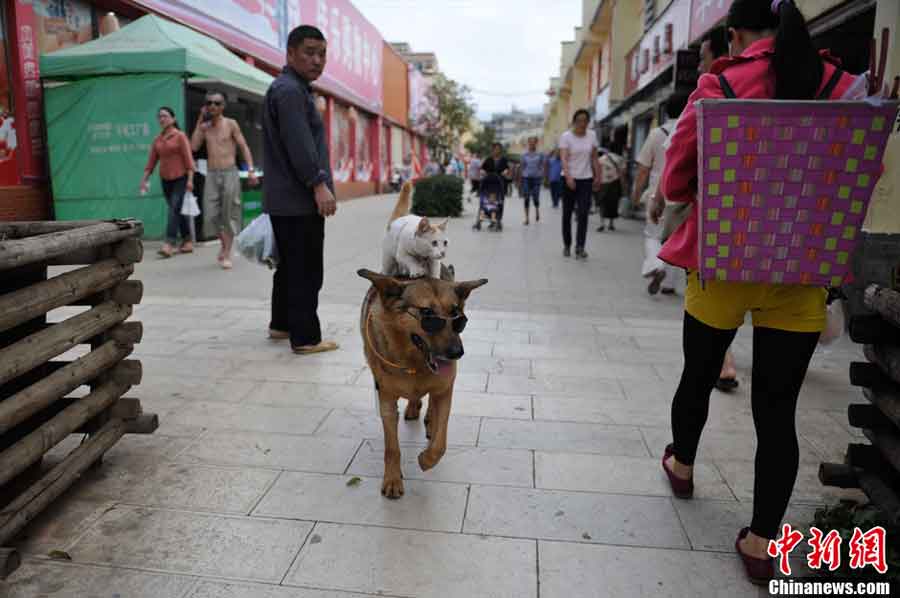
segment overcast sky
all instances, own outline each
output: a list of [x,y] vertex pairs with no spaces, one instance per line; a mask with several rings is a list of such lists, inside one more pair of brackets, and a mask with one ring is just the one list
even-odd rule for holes
[[414,51],[432,51],[436,53],[440,68],[447,76],[470,87],[480,118],[489,118],[492,113],[508,111],[512,103],[522,110],[539,111],[547,99],[543,92],[549,87],[549,77],[558,75],[560,58],[560,41],[573,39],[575,26],[580,23],[581,0],[351,0],[361,13],[377,28],[388,42],[407,41]]

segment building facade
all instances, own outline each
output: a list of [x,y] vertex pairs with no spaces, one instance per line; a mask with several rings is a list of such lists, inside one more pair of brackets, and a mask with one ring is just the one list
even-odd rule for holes
[[[377,29],[347,0],[184,0],[0,0],[0,27],[2,58],[0,62],[0,220],[52,218],[52,183],[48,176],[40,64],[41,55],[89,41],[149,13],[180,23],[217,40],[252,65],[275,76],[283,66],[288,32],[299,24],[316,24],[329,40],[329,62],[323,75],[314,85],[326,123],[331,149],[331,158],[339,199],[381,192],[391,168],[415,151],[421,153],[426,147],[411,125],[409,63],[383,40]],[[234,106],[249,117],[244,129],[252,146],[259,129],[258,109]],[[193,128],[197,114],[187,114],[185,126]],[[262,155],[255,155],[257,165],[262,163]]]
[[[630,159],[636,155],[651,128],[660,122],[667,101],[677,91],[690,91],[695,87],[700,44],[709,31],[723,23],[733,0],[582,0],[582,22],[574,24],[574,40],[561,42],[561,62],[559,75],[550,79],[543,128],[545,140],[554,140],[570,126],[571,116],[578,108],[586,108],[592,112],[592,123],[601,139],[619,138],[625,142]],[[895,40],[900,27],[897,0],[795,0],[808,21],[815,45],[826,48],[843,61],[844,69],[854,73],[866,71],[869,59],[869,40],[883,27],[889,27]],[[896,72],[898,47],[895,42],[887,72]]]

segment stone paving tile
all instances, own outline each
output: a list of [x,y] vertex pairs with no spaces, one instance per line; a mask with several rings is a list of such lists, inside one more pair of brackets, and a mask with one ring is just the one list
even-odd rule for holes
[[[419,479],[470,484],[488,484],[508,486],[534,487],[534,464],[532,451],[478,448],[474,447],[449,447],[441,461],[433,469],[422,473],[417,461],[418,453],[423,450],[424,445],[402,444],[401,449],[401,467],[405,479]],[[380,440],[365,440],[347,473],[354,475],[376,477],[382,477],[384,470],[384,443]]]
[[646,497],[477,486],[473,486],[466,512],[465,533],[567,541],[670,548],[691,548],[669,498]]
[[602,380],[587,378],[552,376],[543,376],[539,378],[532,378],[521,376],[491,375],[488,384],[488,393],[513,394],[537,394],[575,396],[603,399],[608,398],[623,398],[622,390],[617,380],[613,379]]
[[359,440],[347,438],[272,434],[245,432],[230,432],[226,434],[207,434],[196,440],[178,456],[177,461],[183,463],[247,466],[326,473],[343,473],[359,445]]
[[[671,429],[671,410],[669,402],[649,403],[636,403],[630,400],[602,400],[575,398],[536,397],[534,401],[535,419],[622,425],[632,425],[639,424],[643,427]],[[710,430],[727,430],[744,431],[753,429],[752,415],[749,410],[738,404],[722,401],[711,401],[706,428]]]
[[[372,411],[367,413],[357,411],[333,410],[317,431],[315,436],[335,436],[358,439],[363,438],[371,439],[382,438],[384,433],[382,419]],[[475,446],[477,441],[480,422],[479,418],[451,415],[448,427],[448,444]],[[400,443],[418,442],[423,443],[427,442],[423,414],[417,421],[407,421],[401,416],[398,425]]]
[[189,512],[120,506],[109,511],[68,550],[75,562],[102,564],[158,571],[277,583],[281,581],[312,527],[311,523],[294,521],[222,516]]
[[389,529],[328,524],[317,524],[308,543],[301,552],[285,581],[286,585],[340,589],[349,591],[393,594],[423,598],[499,598],[504,597],[528,598],[537,596],[536,561],[536,547],[533,541]]
[[404,484],[405,493],[401,500],[389,500],[381,495],[381,477],[356,478],[356,485],[347,485],[355,477],[348,475],[331,475],[284,472],[252,513],[257,516],[351,524],[370,525],[423,530],[457,532],[461,531],[468,489],[465,485],[408,480]]
[[249,404],[256,404],[283,407],[310,407],[356,409],[373,409],[374,402],[373,395],[374,391],[372,387],[367,388],[336,384],[323,384],[292,382],[264,382],[260,381],[255,384],[250,392],[246,395],[245,402]]
[[171,415],[182,425],[221,430],[237,430],[289,434],[312,434],[331,412],[331,408],[307,407],[279,407],[251,404],[230,404],[192,401]]
[[471,355],[466,354],[459,363],[458,372],[462,374],[475,373],[502,374],[510,375],[527,376],[531,375],[532,369],[532,362],[527,359],[516,359],[491,356]]
[[[668,497],[673,495],[658,458],[595,455],[589,454],[535,452],[536,487],[544,489],[610,493]],[[717,470],[709,464],[698,463],[695,469],[695,497],[734,500],[734,496]]]
[[[452,416],[491,417],[510,419],[532,419],[531,397],[526,395],[502,395],[482,393],[454,391],[451,409]],[[405,405],[405,401],[401,401],[401,411]],[[422,405],[427,405],[427,399]]]
[[65,494],[53,504],[52,508],[43,511],[20,532],[14,542],[17,549],[22,553],[46,556],[51,550],[65,550],[80,534],[84,532],[110,508],[116,503],[103,500],[92,500],[81,497],[72,491]]
[[[752,504],[743,502],[700,500],[674,500],[675,507],[687,533],[693,549],[734,553],[734,542],[739,531],[750,524],[753,514]],[[808,530],[815,514],[815,506],[789,506],[783,522],[790,523],[793,527]],[[803,553],[809,546],[804,544],[798,545],[797,550]]]
[[75,496],[87,500],[109,500],[154,507],[206,511],[230,514],[247,514],[277,476],[276,472],[261,469],[212,467],[150,461],[141,457],[112,457],[104,460],[102,467],[87,473],[72,491]]
[[[485,372],[473,372],[469,373],[463,372],[458,372],[456,378],[454,387],[454,391],[480,392],[485,392],[488,382],[489,374]],[[374,382],[370,371],[367,367],[363,369],[355,383],[356,386],[366,388],[373,388]]]
[[[236,358],[195,358],[186,354],[179,357],[160,357],[156,356],[142,358],[143,374],[142,384],[149,384],[159,376],[177,377],[186,379],[191,378],[213,379],[222,378],[235,378],[234,373],[243,360]],[[250,376],[236,376],[241,381],[245,383]]]
[[[701,437],[697,457],[697,462],[707,462],[715,460],[746,460],[754,457],[756,449],[756,435],[754,431],[742,432],[705,429]],[[652,455],[661,458],[666,445],[671,442],[671,430],[656,428],[641,428]],[[820,463],[822,460],[811,444],[801,437],[797,439],[800,449],[800,463]]]
[[[818,505],[834,503],[841,499],[852,499],[859,500],[864,499],[864,495],[861,491],[854,489],[842,489],[823,485],[818,478],[818,471],[819,465],[815,463],[801,463],[799,467],[798,476],[790,499],[792,504],[809,504]],[[740,461],[716,460],[715,464],[739,501],[752,502],[755,467],[753,461]]]
[[327,384],[352,384],[360,374],[363,369],[362,365],[323,365],[300,361],[304,356],[295,356],[299,359],[295,362],[252,362],[240,364],[230,369],[227,373],[227,377],[242,380],[248,380],[318,383]]
[[522,359],[555,359],[559,360],[570,359],[584,359],[593,355],[602,354],[602,350],[599,346],[591,348],[583,346],[561,345],[533,344],[498,342],[494,347],[494,357]]
[[579,452],[627,456],[648,456],[648,451],[639,430],[635,427],[611,426],[583,423],[487,419],[483,422],[478,444],[485,447],[540,450],[545,451]]
[[185,399],[193,401],[210,401],[239,403],[257,386],[253,381],[231,379],[220,377],[224,370],[217,376],[209,378],[167,375],[158,373],[150,374],[145,372],[142,384],[131,391],[142,399]]
[[[823,461],[842,463],[849,443],[860,442],[860,438],[849,433],[844,426],[840,424],[825,411],[817,410],[805,410],[797,413],[796,422],[798,434],[813,448]],[[844,416],[846,421],[846,410]]]
[[[363,594],[301,588],[291,588],[254,584],[242,584],[206,581],[200,581],[194,589],[185,598],[364,598],[374,594]],[[391,598],[389,595],[381,594],[382,598]]]
[[736,556],[692,551],[578,544],[540,541],[538,545],[541,587],[541,598],[671,598],[697,597],[702,598],[762,598],[764,591],[749,583]]
[[5,581],[0,580],[0,594],[6,598],[98,598],[102,597],[141,598],[181,598],[194,583],[194,579],[189,577],[142,572],[123,569],[34,560],[25,560],[21,568]]
[[535,359],[533,366],[534,377],[539,378],[546,376],[562,376],[607,379],[616,379],[629,380],[633,379],[644,380],[652,380],[657,378],[656,372],[652,366],[615,363],[616,364],[595,360],[584,360],[584,354],[577,360],[563,360]]
[[[132,456],[137,456],[164,461],[170,461],[190,445],[191,440],[187,438],[174,437],[156,434],[150,435],[129,435],[124,436],[104,455],[104,459]],[[57,462],[61,460],[80,445],[82,436],[76,435],[70,435],[44,455],[49,462]]]

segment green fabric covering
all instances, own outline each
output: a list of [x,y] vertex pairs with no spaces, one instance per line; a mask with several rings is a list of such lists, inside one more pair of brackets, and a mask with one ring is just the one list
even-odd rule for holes
[[56,219],[83,219],[125,217],[139,218],[144,222],[145,234],[149,239],[163,237],[166,220],[166,209],[159,176],[150,178],[151,192],[143,197],[138,194],[139,183],[149,154],[150,145],[159,132],[156,117],[158,106],[172,107],[179,122],[184,122],[184,103],[183,82],[177,74],[157,74],[91,78],[45,89],[45,105],[49,154]]
[[41,57],[40,70],[42,78],[49,80],[83,78],[96,76],[147,73],[169,73],[198,78],[213,79],[259,95],[264,95],[272,79],[268,74],[248,64],[212,38],[153,15],[147,15],[115,32],[90,42],[50,53]]

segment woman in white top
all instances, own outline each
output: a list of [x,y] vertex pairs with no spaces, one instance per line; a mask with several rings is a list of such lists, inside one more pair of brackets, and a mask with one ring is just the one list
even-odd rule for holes
[[575,249],[576,259],[586,259],[585,245],[594,180],[599,177],[599,165],[597,157],[597,140],[595,132],[588,129],[590,115],[587,110],[580,109],[574,113],[572,128],[562,134],[559,145],[564,177],[562,229],[564,248],[563,255],[567,257],[571,255],[570,249],[572,244],[571,223],[573,210],[577,218],[576,245]]

